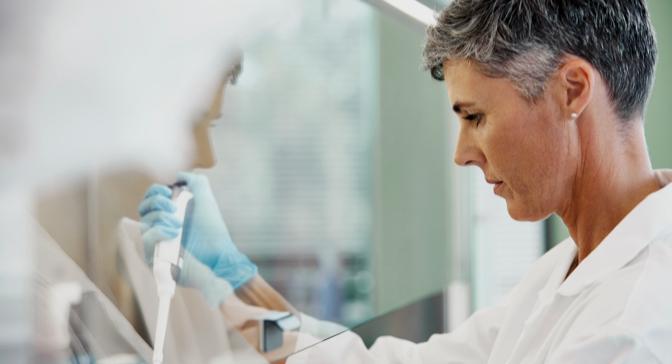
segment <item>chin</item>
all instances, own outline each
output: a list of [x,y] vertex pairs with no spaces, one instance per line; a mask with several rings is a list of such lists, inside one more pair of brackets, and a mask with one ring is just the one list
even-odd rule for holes
[[511,201],[507,199],[506,201],[507,205],[507,209],[509,214],[511,218],[517,221],[534,222],[543,220],[547,218],[549,214],[543,212],[539,209],[530,208],[530,204],[523,204],[516,202]]

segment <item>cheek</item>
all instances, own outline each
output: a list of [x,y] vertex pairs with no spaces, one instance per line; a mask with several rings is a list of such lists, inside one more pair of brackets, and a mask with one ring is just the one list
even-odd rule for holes
[[536,164],[535,157],[539,154],[537,141],[534,131],[523,126],[529,122],[526,120],[508,120],[504,122],[499,122],[486,131],[484,135],[484,148],[488,162],[487,171],[494,174],[494,177],[502,179],[510,184],[514,185],[522,180],[532,171],[532,167]]
[[510,190],[511,198],[533,205],[541,203],[548,194],[554,184],[555,174],[561,164],[557,158],[559,150],[561,150],[561,140],[556,132],[544,126],[545,122],[535,116],[513,123],[509,123],[509,127],[499,130],[493,130],[488,141],[489,148],[488,159],[494,173],[504,180]]

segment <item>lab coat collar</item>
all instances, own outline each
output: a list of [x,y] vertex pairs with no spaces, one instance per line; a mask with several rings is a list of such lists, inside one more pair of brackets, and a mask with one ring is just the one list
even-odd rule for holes
[[556,263],[543,288],[538,293],[538,298],[542,305],[546,305],[552,301],[557,293],[558,287],[562,284],[567,272],[573,261],[577,251],[576,245],[571,238],[568,238],[556,246],[553,250],[559,250],[557,253],[560,258],[554,261]]
[[[649,195],[643,200],[624,218],[586,258],[565,281],[561,283],[557,291],[561,295],[567,296],[576,295],[584,288],[616,271],[632,260],[662,232],[672,224],[672,170],[659,170],[656,174],[663,188]],[[568,269],[569,265],[576,255],[576,246],[569,238],[564,244],[571,242],[574,247],[573,251],[568,249],[568,256],[572,258],[559,263],[553,278],[562,280]]]

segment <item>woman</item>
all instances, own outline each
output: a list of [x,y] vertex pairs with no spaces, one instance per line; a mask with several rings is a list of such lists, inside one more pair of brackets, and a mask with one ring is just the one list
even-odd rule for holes
[[[426,343],[416,344],[393,338],[381,338],[368,350],[354,334],[341,335],[324,344],[290,357],[289,363],[645,363],[672,362],[672,298],[665,289],[672,266],[672,172],[652,170],[644,135],[643,115],[653,80],[656,57],[656,43],[644,0],[554,0],[454,0],[439,16],[436,25],[429,29],[424,53],[426,65],[434,78],[444,81],[461,126],[454,161],[462,166],[479,166],[496,194],[505,199],[510,216],[517,220],[537,221],[558,213],[572,236],[542,257],[500,305],[478,312],[452,333],[435,335]],[[201,225],[186,246],[219,276],[232,279],[239,292],[268,292],[245,257],[234,247],[227,233]],[[208,190],[202,183],[192,183],[197,190]],[[298,335],[299,346],[311,339]],[[161,197],[150,193],[148,200]]]

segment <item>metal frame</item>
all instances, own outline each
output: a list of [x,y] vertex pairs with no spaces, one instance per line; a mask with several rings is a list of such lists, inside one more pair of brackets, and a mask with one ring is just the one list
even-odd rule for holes
[[429,26],[435,24],[436,20],[434,10],[433,10],[417,0],[362,0],[385,13],[389,15],[397,18],[405,22],[416,29],[423,31]]

